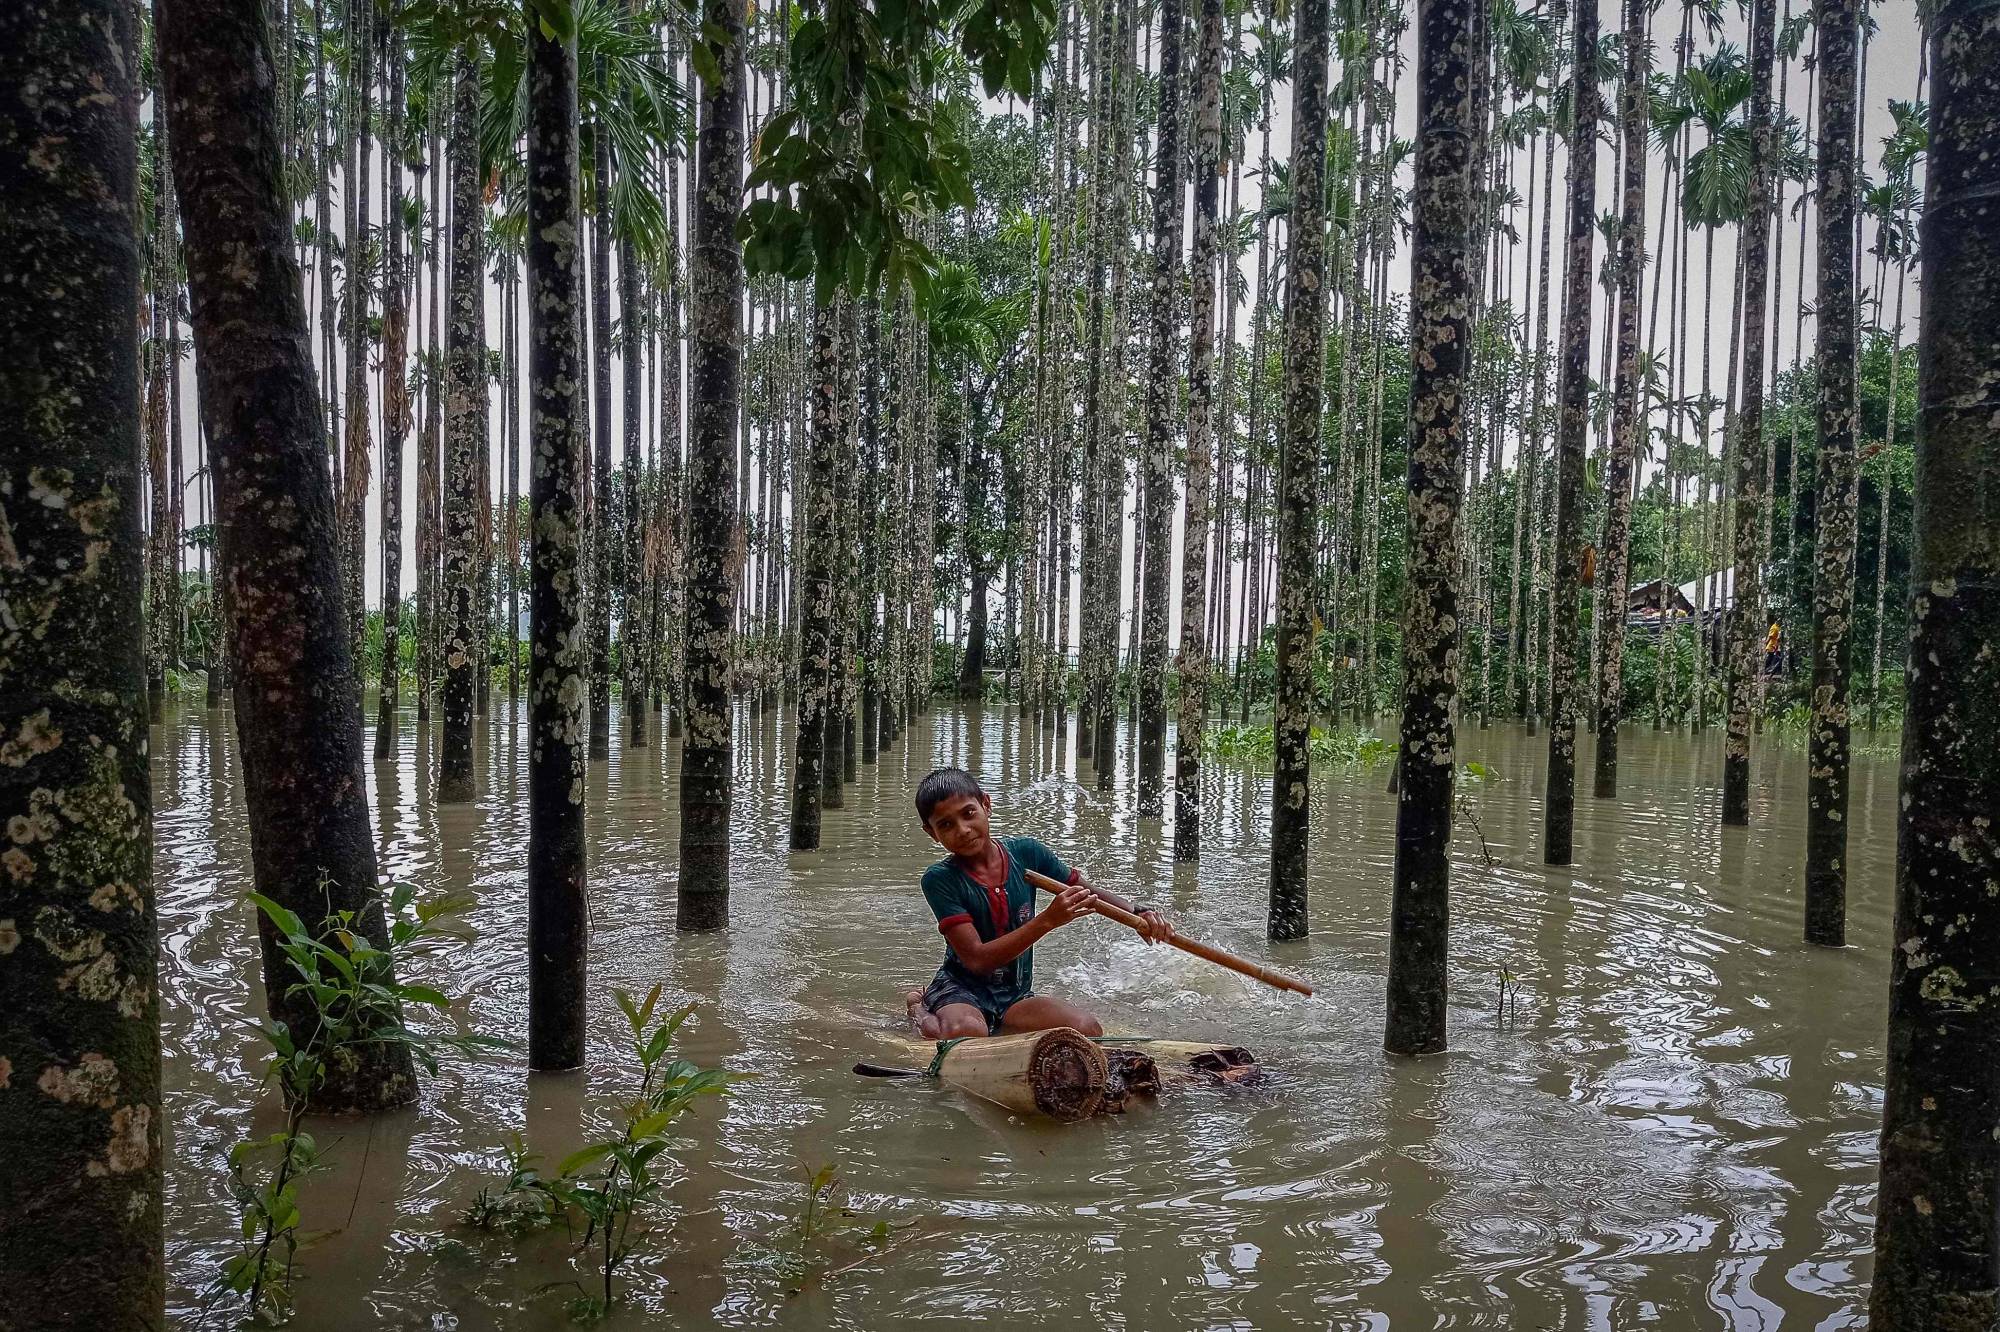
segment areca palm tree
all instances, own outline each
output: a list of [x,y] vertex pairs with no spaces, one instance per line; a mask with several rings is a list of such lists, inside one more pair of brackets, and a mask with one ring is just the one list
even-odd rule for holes
[[1623,182],[1617,241],[1617,350],[1612,442],[1605,470],[1605,512],[1601,547],[1604,571],[1598,649],[1600,691],[1597,702],[1597,739],[1594,793],[1599,799],[1616,797],[1618,776],[1618,731],[1623,704],[1623,654],[1626,595],[1629,574],[1633,470],[1642,427],[1639,324],[1645,248],[1646,143],[1649,105],[1646,90],[1649,39],[1646,0],[1625,0],[1623,40],[1624,72],[1620,112]]
[[394,756],[400,693],[403,516],[402,511],[403,447],[413,423],[407,370],[410,333],[409,258],[405,253],[411,215],[403,189],[406,123],[404,38],[395,25],[399,5],[392,3],[387,41],[389,70],[382,184],[388,236],[384,257],[382,485],[380,503],[383,639],[374,748],[376,762]]
[[[1195,228],[1192,259],[1186,513],[1182,545],[1181,622],[1178,673],[1180,691],[1176,749],[1175,858],[1180,861],[1198,860],[1201,831],[1200,757],[1205,711],[1205,684],[1211,654],[1205,630],[1213,449],[1215,434],[1214,337],[1222,126],[1223,37],[1221,0],[1201,0],[1198,25],[1194,115]],[[1219,560],[1217,577],[1226,577]]]
[[1755,0],[1752,18],[1752,75],[1750,181],[1746,203],[1742,343],[1742,395],[1736,444],[1733,606],[1729,621],[1729,709],[1723,780],[1723,823],[1747,826],[1749,816],[1749,759],[1756,681],[1761,660],[1758,648],[1762,602],[1762,527],[1766,477],[1763,414],[1771,191],[1775,173],[1777,140],[1770,102],[1777,12],[1773,0]]
[[799,716],[795,733],[791,844],[796,851],[818,848],[829,730],[833,727],[834,675],[840,664],[836,655],[836,538],[835,473],[847,463],[840,456],[846,425],[841,406],[842,360],[848,350],[842,328],[842,304],[850,299],[843,290],[815,310],[814,331],[813,413],[802,500],[806,507],[800,574]]
[[1876,576],[1873,648],[1870,655],[1868,728],[1876,729],[1881,698],[1890,520],[1898,460],[1895,447],[1902,353],[1903,312],[1908,270],[1915,258],[1917,236],[1909,218],[1921,204],[1913,170],[1928,147],[1927,114],[1920,102],[1890,102],[1895,129],[1885,142],[1881,164],[1888,178],[1880,189],[1866,192],[1861,209],[1875,221],[1879,292],[1889,265],[1894,267],[1895,303],[1889,341],[1890,358],[1885,429],[1882,443],[1878,509]]
[[1144,538],[1147,556],[1136,613],[1141,616],[1142,634],[1137,684],[1139,709],[1137,806],[1141,817],[1158,817],[1163,809],[1165,766],[1165,679],[1172,512],[1174,505],[1172,455],[1179,377],[1173,365],[1177,326],[1176,312],[1185,206],[1181,167],[1181,68],[1185,26],[1181,0],[1162,0],[1158,17],[1161,28],[1149,321],[1144,470]]
[[1284,433],[1280,440],[1276,671],[1269,933],[1275,939],[1299,938],[1307,932],[1306,879],[1310,814],[1309,730],[1312,705],[1314,641],[1314,572],[1325,331],[1324,289],[1326,249],[1323,178],[1328,120],[1326,74],[1329,37],[1327,0],[1300,0],[1295,11],[1293,78],[1290,235],[1284,323]]
[[1423,0],[1419,7],[1416,199],[1411,258],[1413,369],[1410,397],[1409,527],[1412,547],[1409,590],[1404,618],[1404,675],[1385,1048],[1392,1053],[1414,1055],[1440,1051],[1446,1044],[1446,971],[1451,804],[1457,764],[1452,715],[1457,692],[1458,597],[1454,567],[1459,558],[1467,379],[1472,368],[1473,261],[1484,240],[1477,234],[1478,91],[1486,76],[1484,52],[1475,66],[1464,32],[1473,0]]
[[368,398],[368,315],[375,264],[370,249],[370,178],[374,155],[371,135],[373,92],[374,4],[349,6],[346,37],[349,90],[344,245],[346,251],[344,303],[346,369],[344,457],[338,471],[343,583],[355,658],[360,661],[366,637],[364,554],[366,502],[370,483],[371,419]]
[[1806,942],[1838,947],[1845,942],[1845,923],[1849,749],[1850,625],[1854,593],[1856,442],[1856,314],[1853,286],[1856,135],[1856,63],[1861,5],[1855,0],[1817,0],[1819,104],[1817,191],[1818,245],[1816,352],[1817,506],[1813,603],[1813,699],[1809,735],[1805,885]]
[[[21,832],[11,839],[0,909],[8,918],[8,955],[0,969],[0,1037],[13,1087],[0,1121],[10,1196],[33,1204],[10,1219],[0,1261],[9,1317],[24,1326],[165,1327],[162,1210],[164,1151],[145,693],[138,328],[142,269],[134,223],[141,200],[135,120],[142,96],[139,10],[122,2],[95,0],[67,8],[60,21],[23,5],[0,10],[0,289],[0,411],[12,425],[0,469],[9,557],[0,579],[11,612],[35,616],[35,632],[10,632],[0,660],[0,733],[8,737],[8,761],[0,766],[0,816]],[[34,921],[94,941],[87,971],[59,948],[21,939]]]
[[1583,478],[1588,392],[1590,284],[1595,212],[1595,142],[1598,117],[1597,18],[1595,5],[1583,2],[1575,9],[1567,139],[1570,155],[1561,360],[1557,391],[1560,414],[1555,444],[1556,496],[1552,541],[1554,548],[1550,673],[1549,754],[1546,782],[1544,860],[1550,864],[1569,864],[1572,858],[1575,763],[1577,644],[1577,598],[1583,563],[1577,509]]
[[[161,44],[165,104],[173,116],[174,167],[180,195],[206,201],[183,218],[200,381],[214,468],[222,578],[235,593],[226,600],[237,690],[237,727],[255,881],[264,895],[316,922],[349,910],[357,935],[385,938],[363,757],[359,674],[343,603],[335,499],[326,463],[327,433],[319,410],[287,203],[280,191],[280,158],[267,26],[259,9],[221,0],[176,0],[162,7]],[[334,1068],[313,1102],[321,1112],[377,1110],[409,1102],[417,1089],[408,1045],[376,1041]],[[262,936],[266,1003],[273,1018],[305,1032],[319,1021],[268,924]]]
[[733,763],[729,693],[736,591],[729,561],[736,534],[735,443],[741,388],[742,251],[735,238],[743,180],[744,11],[730,0],[703,0],[703,24],[690,49],[702,81],[696,155],[697,182],[691,220],[688,500],[688,532],[684,652],[685,727],[681,768],[681,871],[676,925],[683,930],[713,930],[728,922],[730,797]]
[[443,592],[446,608],[444,718],[437,792],[438,803],[468,803],[474,796],[473,720],[479,672],[485,669],[486,637],[483,609],[477,605],[477,544],[483,476],[480,471],[488,422],[488,381],[484,325],[485,239],[480,121],[480,69],[483,57],[479,38],[464,41],[455,56],[451,159],[451,308],[447,328]]
[[1992,1321],[2000,1235],[1993,1207],[1995,1164],[1991,1084],[1966,1070],[1991,1068],[2000,1042],[2000,1009],[1990,1001],[2000,928],[1991,886],[2000,876],[1992,830],[2000,771],[2000,656],[2000,604],[1993,595],[2000,538],[1994,511],[1993,367],[2000,364],[2000,322],[1992,276],[2000,269],[2000,153],[2000,29],[1990,10],[1964,0],[1948,0],[1927,13],[1932,96],[1924,228],[1923,268],[1916,490],[1920,496],[1913,547],[1911,621],[1881,1158],[1870,1326],[1891,1332]]
[[578,189],[577,58],[573,39],[556,11],[546,29],[538,22],[527,33],[526,257],[528,270],[530,507],[529,837],[529,1065],[542,1071],[576,1067],[584,1059],[588,933],[583,787],[587,756],[582,736],[588,662],[579,631],[582,621],[583,448],[580,428],[581,354],[577,313],[581,298]]
[[[1741,221],[1748,198],[1749,131],[1741,113],[1751,94],[1751,79],[1740,48],[1723,41],[1708,55],[1683,71],[1678,92],[1682,124],[1703,131],[1703,146],[1689,154],[1683,165],[1681,211],[1684,226],[1702,228],[1704,236],[1702,284],[1701,359],[1698,440],[1703,458],[1712,457],[1711,424],[1717,401],[1711,390],[1711,331],[1715,304],[1714,255],[1717,228]],[[1699,643],[1694,654],[1694,720],[1698,727],[1705,721],[1708,702],[1709,651]],[[1697,572],[1696,620],[1698,637],[1706,633],[1713,562],[1706,558]],[[1698,474],[1697,500],[1703,510],[1709,509],[1708,467]]]

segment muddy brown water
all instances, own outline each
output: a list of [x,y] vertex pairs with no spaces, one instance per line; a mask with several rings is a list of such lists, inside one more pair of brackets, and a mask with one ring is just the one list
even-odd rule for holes
[[[613,1328],[716,1325],[875,1329],[959,1319],[1122,1328],[1843,1328],[1865,1323],[1893,873],[1896,763],[1881,750],[1859,759],[1852,822],[1851,948],[1829,953],[1799,942],[1804,759],[1782,741],[1759,744],[1751,831],[1718,828],[1719,743],[1633,728],[1624,740],[1620,800],[1578,799],[1577,865],[1557,872],[1538,864],[1544,738],[1509,728],[1462,731],[1462,753],[1496,774],[1468,795],[1494,863],[1467,818],[1454,843],[1451,1053],[1412,1063],[1380,1052],[1394,807],[1382,768],[1336,767],[1316,780],[1309,940],[1275,947],[1264,942],[1269,777],[1254,764],[1209,764],[1209,841],[1198,871],[1174,871],[1170,832],[1131,817],[1127,735],[1113,793],[1004,706],[925,717],[827,813],[821,852],[788,852],[788,718],[739,713],[731,929],[693,938],[674,934],[677,748],[621,749],[589,772],[593,1015],[588,1071],[528,1076],[520,1052],[448,1064],[411,1110],[369,1122],[316,1122],[329,1167],[306,1185],[306,1230],[326,1232],[300,1255],[296,1328],[551,1329],[570,1326],[563,1302],[594,1277],[561,1230],[512,1239],[470,1231],[459,1219],[514,1133],[551,1160],[570,1152],[631,1086],[614,986],[698,1004],[688,1055],[760,1075],[684,1119],[664,1211],[628,1267]],[[916,883],[933,856],[909,807],[916,778],[940,761],[969,766],[993,791],[997,829],[1037,834],[1111,887],[1171,906],[1187,933],[1305,975],[1319,997],[1284,996],[1095,920],[1065,928],[1038,947],[1038,988],[1086,1001],[1117,1032],[1228,1039],[1255,1049],[1272,1075],[1260,1088],[1180,1093],[1136,1113],[1065,1127],[1020,1120],[931,1083],[857,1079],[855,1060],[893,1061],[901,989],[930,975],[942,948]],[[260,1015],[244,817],[229,713],[182,707],[153,736],[170,1163],[168,1249],[176,1326],[231,1324],[207,1288],[236,1231],[223,1160],[230,1144],[280,1122],[243,1020]],[[500,693],[479,733],[479,800],[442,811],[430,799],[438,735],[405,718],[397,761],[372,768],[384,875],[472,894],[477,941],[426,970],[483,1033],[525,1033],[526,750]],[[803,1282],[773,1261],[802,1205],[805,1169],[835,1162],[859,1224],[890,1220],[890,1243],[836,1236]],[[1503,965],[1519,987],[1511,1021],[1496,1012]]]

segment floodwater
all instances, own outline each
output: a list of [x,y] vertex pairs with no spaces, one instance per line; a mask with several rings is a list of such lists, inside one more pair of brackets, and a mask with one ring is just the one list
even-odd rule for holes
[[[1009,708],[938,710],[853,785],[815,854],[787,851],[789,731],[781,712],[739,714],[731,929],[705,937],[674,934],[678,746],[615,751],[589,773],[593,1014],[588,1072],[529,1076],[521,1051],[448,1064],[407,1113],[314,1125],[329,1167],[306,1184],[304,1230],[326,1233],[300,1254],[296,1328],[556,1329],[593,1272],[561,1228],[516,1239],[469,1230],[460,1218],[515,1133],[550,1161],[569,1153],[633,1086],[614,987],[698,1005],[685,1053],[758,1076],[682,1120],[664,1210],[626,1269],[613,1329],[725,1325],[878,1330],[955,1319],[1112,1328],[1843,1328],[1865,1323],[1893,876],[1895,760],[1878,750],[1856,765],[1848,950],[1811,950],[1799,942],[1804,756],[1775,737],[1759,742],[1751,832],[1718,829],[1720,742],[1633,728],[1624,742],[1622,799],[1592,801],[1584,754],[1574,869],[1545,870],[1538,855],[1544,736],[1464,729],[1461,750],[1495,774],[1468,795],[1474,819],[1459,820],[1453,884],[1451,1053],[1417,1062],[1380,1051],[1394,811],[1383,768],[1334,768],[1315,788],[1309,940],[1273,947],[1264,940],[1269,778],[1251,765],[1210,764],[1210,837],[1198,872],[1174,872],[1169,831],[1133,820],[1127,778],[1105,795]],[[1271,1077],[1257,1088],[1183,1091],[1130,1114],[1069,1126],[1024,1121],[930,1082],[858,1079],[854,1061],[892,1062],[903,989],[930,976],[942,947],[916,883],[932,855],[908,803],[917,777],[943,761],[970,767],[993,792],[998,831],[1035,833],[1109,886],[1172,908],[1186,932],[1308,977],[1319,997],[1288,996],[1088,919],[1040,945],[1039,986],[1093,1005],[1111,1031],[1239,1041],[1259,1054]],[[168,1251],[176,1325],[230,1325],[208,1287],[236,1232],[223,1157],[232,1143],[280,1123],[243,1021],[259,1013],[247,842],[229,714],[182,707],[154,737],[170,1151]],[[478,1032],[525,1033],[526,751],[500,692],[479,734],[480,799],[440,811],[429,798],[438,741],[406,715],[398,761],[373,768],[384,876],[472,894],[477,941],[425,969]],[[774,1260],[803,1204],[805,1171],[831,1162],[845,1187],[853,1231],[818,1243],[809,1273]],[[1503,966],[1519,996],[1504,1019],[1496,1007]]]

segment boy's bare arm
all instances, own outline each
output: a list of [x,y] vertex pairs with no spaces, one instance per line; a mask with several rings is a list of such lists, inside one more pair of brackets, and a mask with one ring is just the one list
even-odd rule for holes
[[1026,923],[990,941],[981,940],[975,927],[966,919],[953,924],[945,936],[952,951],[967,968],[979,974],[989,974],[1017,958],[1050,932],[1089,913],[1094,891],[1086,884],[1072,886],[1048,900],[1037,914]]

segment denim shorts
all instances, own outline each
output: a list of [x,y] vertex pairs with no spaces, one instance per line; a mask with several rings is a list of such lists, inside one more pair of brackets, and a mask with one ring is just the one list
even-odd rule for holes
[[933,1014],[948,1004],[966,1004],[977,1008],[986,1019],[989,1035],[999,1034],[1005,1013],[1014,1005],[1031,994],[1024,993],[1003,997],[986,988],[967,985],[963,979],[945,970],[940,970],[924,993],[924,1004]]

